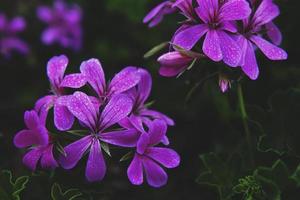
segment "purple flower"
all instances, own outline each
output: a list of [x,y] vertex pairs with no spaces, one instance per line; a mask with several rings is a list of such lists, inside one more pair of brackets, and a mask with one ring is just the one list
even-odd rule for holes
[[16,147],[21,148],[31,147],[29,152],[23,157],[23,163],[29,168],[33,171],[35,171],[37,165],[40,159],[41,167],[45,169],[53,169],[59,166],[53,156],[53,145],[49,136],[48,131],[45,126],[44,122],[40,118],[36,112],[37,111],[26,111],[24,115],[24,119],[27,129],[22,130],[17,133],[14,138],[14,143]]
[[231,87],[231,83],[229,79],[224,75],[220,75],[219,78],[219,84],[220,90],[224,93],[228,91],[228,89],[232,88]]
[[47,45],[50,45],[55,43],[59,44],[63,47],[78,50],[81,48],[82,38],[81,20],[82,16],[81,8],[75,4],[69,5],[60,0],[55,0],[53,7],[43,6],[39,6],[37,10],[37,15],[39,19],[43,22],[48,24],[48,28],[44,30],[41,36],[42,42]]
[[66,169],[72,169],[86,152],[89,151],[89,155],[85,174],[88,181],[92,182],[102,180],[106,171],[106,167],[101,148],[100,141],[104,141],[116,145],[130,147],[134,146],[136,139],[138,136],[136,132],[131,130],[112,131],[108,131],[109,128],[116,124],[130,113],[132,109],[132,100],[124,94],[121,94],[113,96],[105,107],[101,108],[102,112],[101,113],[99,107],[93,104],[89,96],[81,92],[76,92],[68,99],[67,105],[70,111],[84,126],[88,128],[87,133],[88,135],[75,142],[70,144],[64,148],[67,156],[61,155],[59,159],[61,166]]
[[46,119],[48,111],[54,106],[54,122],[56,127],[60,130],[66,130],[70,129],[73,124],[74,120],[74,116],[69,112],[67,108],[64,104],[68,96],[64,96],[64,88],[79,88],[85,85],[86,81],[85,77],[81,73],[73,74],[68,75],[64,76],[65,71],[68,64],[68,58],[63,55],[60,56],[56,56],[52,58],[48,61],[47,68],[47,74],[50,82],[52,94],[41,98],[36,102],[35,109],[42,117],[42,118]]
[[155,7],[147,14],[143,20],[143,23],[149,23],[148,27],[153,27],[160,23],[163,19],[164,15],[170,14],[176,11],[176,8],[172,7],[173,3],[173,2],[169,0],[161,3]]
[[154,187],[160,187],[166,184],[168,176],[161,166],[161,165],[167,168],[174,168],[178,166],[180,162],[180,158],[178,154],[173,150],[169,148],[157,147],[153,147],[156,145],[161,142],[161,141],[165,136],[167,128],[166,124],[161,120],[154,120],[150,127],[148,132],[142,133],[138,141],[137,140],[136,152],[132,161],[128,168],[127,173],[128,177],[132,184],[137,185],[141,185],[143,182],[143,172],[145,172],[148,184]]
[[13,50],[22,54],[28,54],[29,50],[27,43],[26,43],[18,37],[18,34],[24,31],[26,27],[26,23],[23,17],[15,17],[11,20],[7,19],[5,15],[1,13],[0,14],[0,36],[1,34],[0,41],[0,53],[4,55],[6,57],[10,57],[12,53]]
[[258,77],[259,73],[259,69],[257,63],[255,53],[256,47],[261,50],[266,57],[271,60],[285,60],[288,56],[286,52],[282,49],[274,45],[263,38],[260,32],[262,31],[264,26],[267,28],[267,34],[274,44],[280,44],[281,40],[281,34],[279,30],[272,22],[273,19],[277,17],[280,13],[279,8],[270,0],[263,0],[255,12],[250,18],[243,20],[243,31],[237,40],[242,50],[242,54],[241,59],[239,64],[246,75],[250,78],[254,80]]
[[94,90],[98,96],[99,100],[102,105],[106,100],[110,98],[114,95],[122,93],[128,90],[136,85],[140,81],[140,76],[136,67],[127,67],[114,76],[112,80],[108,83],[106,83],[105,76],[104,72],[100,63],[98,59],[90,59],[81,63],[80,69],[81,73],[85,77],[87,81]]
[[159,70],[159,74],[166,77],[171,77],[176,76],[185,70],[190,64],[194,59],[194,58],[188,56],[176,51],[172,51],[165,54],[164,54],[158,58],[158,62],[159,62],[161,66]]
[[236,41],[233,38],[231,33],[236,33],[237,29],[234,20],[241,20],[246,18],[250,15],[251,11],[249,4],[246,0],[228,0],[221,3],[217,0],[197,0],[199,5],[200,6],[194,9],[199,18],[201,22],[198,23],[182,30],[177,32],[174,38],[174,43],[188,50],[192,49],[202,36],[206,35],[204,41],[202,49],[207,56],[214,61],[219,61],[223,60],[227,65],[234,67],[238,66],[241,58],[241,53],[240,48]]

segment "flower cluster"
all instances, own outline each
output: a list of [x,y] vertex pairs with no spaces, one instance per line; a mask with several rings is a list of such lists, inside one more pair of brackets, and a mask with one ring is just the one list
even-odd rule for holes
[[29,48],[27,44],[21,39],[18,36],[19,33],[23,32],[26,27],[26,23],[24,19],[21,17],[14,17],[14,18],[10,20],[2,13],[0,13],[0,52],[3,56],[8,57],[10,57],[12,52],[14,51],[18,52],[22,54],[26,54],[29,52]]
[[[111,81],[107,82],[100,62],[96,59],[92,59],[82,62],[79,73],[64,75],[68,64],[67,56],[62,55],[51,58],[47,65],[47,73],[50,83],[52,93],[41,98],[37,101],[33,110],[25,112],[24,120],[27,128],[18,132],[14,138],[15,147],[21,148],[30,147],[30,151],[22,158],[25,165],[34,171],[40,161],[41,167],[53,169],[60,166],[66,169],[73,169],[83,156],[88,153],[85,175],[89,182],[102,180],[106,172],[106,166],[102,150],[109,152],[107,144],[130,149],[133,157],[127,171],[128,177],[132,184],[139,185],[143,183],[143,173],[145,173],[147,181],[152,187],[159,187],[167,183],[167,175],[162,166],[166,168],[173,168],[179,165],[180,157],[174,150],[160,146],[170,144],[166,134],[168,126],[174,126],[173,120],[160,112],[150,109],[146,102],[150,94],[152,83],[151,76],[146,70],[131,66],[125,68],[114,76]],[[59,142],[67,143],[64,149],[55,154],[53,152],[61,135],[66,134],[72,135],[72,129],[75,125],[76,118],[82,134],[75,134],[78,138],[68,143],[64,140]],[[48,131],[46,126],[51,118],[47,114],[53,107],[54,125],[56,131]],[[86,85],[94,90],[94,96],[90,95],[78,90]],[[66,91],[75,90],[71,95]],[[62,133],[54,133],[59,131]]]
[[37,9],[37,15],[40,20],[45,23],[48,24],[48,28],[44,30],[41,36],[41,39],[44,44],[49,45],[56,43],[60,45],[65,48],[70,48],[75,50],[79,50],[81,46],[82,35],[81,26],[81,21],[82,15],[81,8],[75,4],[69,5],[61,0],[55,0],[53,7],[43,6],[39,6]]
[[[171,41],[174,50],[159,57],[158,61],[161,65],[160,74],[168,77],[177,75],[186,69],[193,60],[206,57],[215,62],[223,61],[227,65],[234,68],[241,67],[242,71],[251,79],[254,80],[258,78],[259,70],[255,54],[255,52],[258,48],[269,60],[283,60],[287,59],[287,53],[282,49],[277,46],[281,43],[282,37],[279,28],[272,22],[280,13],[278,6],[271,0],[196,0],[196,3],[191,0],[178,0],[174,1],[167,1],[154,8],[146,18],[145,22],[149,22],[149,16],[153,21],[150,23],[159,22],[163,15],[168,14],[170,10],[169,7],[173,8],[172,12],[178,11],[185,16],[186,19],[175,33]],[[183,49],[187,52],[193,52],[192,56],[188,53],[184,53],[177,48]],[[198,49],[200,44],[202,44],[202,48]]]

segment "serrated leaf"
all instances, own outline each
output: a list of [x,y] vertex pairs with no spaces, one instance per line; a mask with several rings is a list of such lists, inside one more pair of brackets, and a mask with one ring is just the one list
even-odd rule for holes
[[82,196],[82,193],[77,189],[72,189],[66,190],[64,193],[61,188],[61,187],[58,183],[54,183],[52,186],[51,191],[51,196],[52,200],[74,200],[78,199],[78,197]]
[[20,194],[26,187],[27,182],[28,184],[29,178],[28,176],[22,176],[17,178],[15,182],[13,179],[13,177],[11,171],[5,170],[3,170],[1,174],[0,181],[0,197],[4,199],[8,198],[14,200],[20,200]]
[[102,149],[111,157],[112,157],[110,151],[109,145],[106,143],[102,142],[101,145]]
[[157,45],[144,54],[144,58],[146,59],[154,55],[169,45],[169,42],[164,42],[162,43],[158,45]]

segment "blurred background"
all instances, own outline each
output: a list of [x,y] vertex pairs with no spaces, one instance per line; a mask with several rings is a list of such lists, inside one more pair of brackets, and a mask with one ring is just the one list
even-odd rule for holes
[[[36,9],[38,5],[52,5],[52,0],[39,1],[35,0],[0,0],[0,11],[10,17],[18,15],[23,16],[27,22],[27,29],[19,35],[30,45],[30,53],[25,56],[14,54],[8,59],[1,55],[0,60],[0,169],[10,169],[16,177],[32,173],[22,165],[22,152],[13,146],[12,140],[15,133],[24,128],[23,115],[25,110],[32,109],[36,100],[49,92],[49,84],[46,74],[46,63],[52,56],[64,54],[69,57],[69,63],[68,72],[77,72],[81,62],[92,57],[100,59],[107,77],[111,77],[125,66],[133,66],[144,67],[151,72],[153,79],[153,87],[150,100],[154,100],[154,108],[172,117],[176,121],[176,126],[169,128],[168,133],[172,146],[181,156],[181,164],[177,169],[167,170],[169,177],[168,184],[160,189],[154,189],[145,184],[139,187],[131,185],[127,178],[126,172],[129,162],[118,163],[122,152],[112,150],[113,159],[107,159],[108,169],[105,179],[101,182],[93,184],[87,183],[84,178],[84,160],[75,170],[67,171],[58,168],[55,173],[47,172],[38,172],[32,175],[31,179],[23,193],[21,199],[30,200],[50,199],[50,190],[53,183],[58,182],[64,189],[73,188],[78,188],[86,194],[88,199],[104,199],[157,200],[170,199],[177,200],[186,199],[190,200],[195,199],[211,200],[219,199],[218,194],[215,189],[197,184],[196,179],[203,169],[199,155],[213,151],[222,154],[229,154],[243,144],[244,133],[241,122],[236,114],[238,110],[237,105],[236,85],[227,94],[222,94],[218,88],[218,76],[213,77],[197,88],[190,99],[186,102],[186,96],[196,83],[207,76],[207,68],[213,69],[216,64],[205,61],[198,62],[192,70],[187,72],[179,78],[166,78],[159,76],[158,71],[159,66],[155,56],[149,59],[143,59],[144,53],[159,43],[170,40],[178,26],[177,22],[184,18],[175,14],[167,16],[159,26],[151,29],[141,22],[143,18],[151,8],[158,4],[160,0],[93,0],[85,1],[81,0],[67,1],[79,4],[83,12],[83,45],[80,51],[74,52],[56,45],[47,46],[43,45],[40,39],[41,31],[47,26],[36,18]],[[282,47],[289,53],[289,60],[281,62],[271,62],[258,52],[257,57],[261,72],[258,81],[245,80],[243,84],[246,104],[268,110],[270,97],[277,91],[286,91],[291,88],[300,88],[299,43],[299,23],[300,15],[298,1],[278,0],[282,15],[276,19],[276,23],[281,29],[283,36],[283,42]],[[299,158],[283,157],[273,153],[262,153],[260,164],[270,167],[277,158],[286,159],[293,170],[299,162]],[[288,194],[284,199],[299,199],[299,191],[287,188]],[[291,116],[299,121],[299,114]],[[279,143],[284,140],[278,139]]]

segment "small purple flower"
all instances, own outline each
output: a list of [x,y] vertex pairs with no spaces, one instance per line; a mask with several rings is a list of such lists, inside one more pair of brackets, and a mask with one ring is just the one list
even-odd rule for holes
[[239,64],[244,72],[249,78],[253,80],[257,79],[259,74],[259,70],[255,54],[256,47],[261,50],[266,57],[271,60],[283,60],[287,59],[288,55],[284,50],[269,42],[263,38],[260,32],[265,26],[267,30],[267,34],[271,39],[273,43],[277,44],[281,44],[281,34],[279,30],[272,22],[273,19],[277,17],[280,13],[279,8],[270,0],[262,0],[261,4],[258,7],[255,12],[250,18],[243,20],[243,31],[239,37],[238,35],[237,41],[241,47],[242,51],[241,59]]
[[170,14],[176,11],[176,8],[172,7],[173,3],[174,2],[169,0],[161,3],[155,7],[147,14],[143,20],[143,23],[149,23],[148,27],[153,27],[160,23],[163,19],[164,15]]
[[167,168],[174,168],[178,166],[180,162],[180,158],[178,154],[173,150],[169,148],[159,147],[153,147],[160,143],[165,136],[167,128],[166,124],[161,120],[154,120],[150,127],[148,132],[142,133],[138,141],[137,140],[136,152],[132,161],[128,168],[127,173],[128,177],[132,184],[137,185],[141,185],[143,182],[143,172],[145,172],[148,184],[154,187],[160,187],[166,184],[168,177],[166,173],[161,166],[161,165]]
[[23,17],[15,17],[9,21],[4,14],[0,13],[0,36],[1,34],[0,41],[0,53],[4,55],[6,57],[10,57],[12,53],[12,51],[15,51],[25,55],[26,54],[28,54],[29,50],[27,43],[22,40],[18,37],[18,34],[24,31],[26,27],[26,23]]
[[40,118],[36,112],[37,111],[26,111],[24,115],[24,119],[27,129],[22,130],[17,133],[14,138],[14,143],[16,147],[21,148],[31,147],[29,152],[23,157],[23,163],[29,168],[33,171],[35,171],[37,165],[40,159],[41,167],[45,169],[53,169],[59,166],[53,156],[53,145],[49,136],[48,131],[45,126],[44,122]]
[[237,20],[241,20],[246,18],[250,15],[251,11],[249,4],[246,0],[228,0],[220,3],[218,0],[197,0],[199,7],[195,8],[195,11],[199,18],[199,23],[194,25],[190,25],[190,27],[186,27],[182,30],[177,32],[174,38],[174,44],[175,44],[187,50],[192,49],[199,40],[206,34],[202,49],[205,55],[214,61],[219,61],[223,60],[226,64],[232,67],[238,66],[241,56],[240,48],[236,41],[233,38],[232,33],[237,33],[237,28],[234,21]]
[[114,95],[122,93],[128,90],[136,85],[140,80],[140,76],[136,67],[127,67],[115,75],[112,80],[108,83],[106,83],[105,76],[104,72],[100,63],[98,59],[93,58],[83,62],[80,67],[81,74],[84,76],[89,84],[94,90],[98,96],[100,103],[102,104]]
[[81,21],[82,15],[81,8],[75,4],[69,5],[60,0],[55,0],[53,7],[43,6],[39,6],[37,9],[37,15],[40,20],[50,26],[44,30],[41,36],[42,42],[47,45],[51,45],[55,43],[60,44],[62,47],[74,49],[75,51],[81,49],[82,38],[82,34]]
[[159,74],[166,77],[171,77],[176,76],[185,70],[191,63],[194,59],[194,58],[188,56],[176,51],[172,51],[165,54],[164,54],[158,58],[158,62],[159,62],[161,66],[159,70]]
[[88,135],[75,142],[70,144],[64,148],[67,156],[61,155],[59,160],[61,165],[64,169],[70,169],[74,168],[84,154],[89,150],[89,155],[87,163],[85,175],[88,181],[92,182],[102,180],[106,172],[106,167],[101,148],[100,141],[104,141],[115,145],[129,147],[133,147],[138,136],[136,131],[129,130],[113,131],[107,130],[111,127],[116,124],[130,113],[132,109],[132,100],[124,94],[114,95],[105,107],[101,108],[102,112],[101,113],[99,107],[93,104],[89,96],[81,92],[76,92],[68,99],[67,106],[70,111],[84,126],[88,128],[87,133]]
[[70,129],[74,121],[74,117],[63,104],[67,97],[62,95],[64,95],[64,88],[80,88],[86,84],[86,80],[84,76],[80,73],[72,74],[64,76],[65,71],[68,64],[68,58],[64,55],[56,56],[52,58],[48,61],[47,68],[47,73],[50,83],[51,87],[52,95],[48,95],[41,98],[36,102],[35,109],[45,120],[49,110],[54,106],[54,122],[56,127],[60,130],[66,130]]

